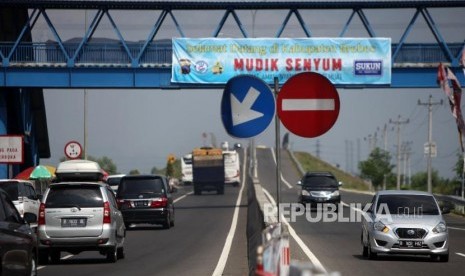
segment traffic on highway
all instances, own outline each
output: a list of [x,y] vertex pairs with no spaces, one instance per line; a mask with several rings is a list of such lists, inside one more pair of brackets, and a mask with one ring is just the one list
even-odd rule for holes
[[[51,275],[198,275],[261,275],[256,256],[249,253],[258,247],[252,245],[250,230],[254,224],[265,225],[269,214],[265,208],[264,221],[258,221],[250,213],[257,198],[249,198],[253,171],[245,167],[252,155],[244,147],[233,150],[239,152],[241,183],[223,183],[223,191],[210,183],[200,195],[195,193],[196,170],[194,161],[192,182],[170,187],[169,182],[164,176],[150,175],[121,176],[116,193],[103,180],[97,163],[91,161],[77,160],[61,162],[57,168],[58,183],[51,184],[43,195],[39,195],[40,205],[38,211],[25,211],[21,214],[7,216],[2,213],[2,245],[13,232],[6,230],[15,228],[28,232],[20,235],[28,241],[28,248],[18,244],[2,247],[3,275]],[[287,225],[289,232],[290,259],[297,270],[310,266],[321,275],[391,275],[432,274],[449,271],[452,276],[465,269],[465,237],[465,218],[451,214],[445,207],[440,210],[434,197],[424,192],[387,191],[375,195],[349,190],[329,172],[308,172],[302,176],[292,160],[292,153],[282,150],[281,208],[281,223]],[[260,147],[255,150],[257,180],[269,202],[276,204],[276,177],[272,172],[276,167],[276,157],[273,149]],[[395,212],[401,208],[403,216],[394,221],[386,219],[368,221],[369,216],[356,216],[360,213],[384,215],[377,210]],[[10,257],[11,248],[27,253],[22,261]],[[197,150],[193,155],[217,154],[211,148]],[[331,207],[323,212],[320,208],[323,203]],[[3,201],[2,208],[15,205]],[[202,171],[209,166],[202,159]],[[281,270],[290,271],[288,267],[281,266]],[[4,201],[6,192],[0,194]],[[334,203],[334,213],[329,212]],[[292,209],[298,204],[301,209]]]

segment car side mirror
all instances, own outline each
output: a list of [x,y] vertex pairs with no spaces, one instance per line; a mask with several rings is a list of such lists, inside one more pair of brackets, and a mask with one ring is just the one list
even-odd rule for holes
[[451,212],[451,208],[450,210],[449,206],[443,206],[441,209],[441,213],[443,214],[447,214]]
[[298,186],[302,186],[302,184],[303,186],[302,181],[299,180],[296,184]]
[[24,218],[23,216],[24,221],[28,223],[29,224],[36,222],[37,222],[37,215],[33,213],[27,212],[25,213],[24,214]]

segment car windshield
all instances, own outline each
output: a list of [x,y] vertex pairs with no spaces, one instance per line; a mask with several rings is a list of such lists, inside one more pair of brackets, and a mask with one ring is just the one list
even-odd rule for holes
[[121,177],[109,177],[111,178],[107,178],[106,182],[111,186],[119,185],[120,181],[121,181]]
[[390,215],[439,215],[439,211],[436,202],[432,196],[426,195],[402,195],[381,195],[379,196],[376,208],[378,214],[379,213],[386,214],[388,210]]
[[0,184],[0,188],[7,192],[11,200],[18,200],[18,196],[19,196],[18,192],[19,184],[16,182],[5,182]]
[[100,190],[100,186],[74,186],[76,185],[69,186],[63,185],[59,185],[51,188],[45,202],[47,208],[62,208],[73,207],[82,208],[99,207],[103,207],[103,199]]
[[161,194],[165,192],[164,189],[162,180],[159,178],[143,178],[125,179],[123,178],[119,186],[118,194]]
[[192,163],[192,158],[183,157],[183,162],[187,165],[193,164]]
[[306,187],[336,187],[339,185],[338,184],[335,178],[327,176],[306,176],[303,182],[303,186]]

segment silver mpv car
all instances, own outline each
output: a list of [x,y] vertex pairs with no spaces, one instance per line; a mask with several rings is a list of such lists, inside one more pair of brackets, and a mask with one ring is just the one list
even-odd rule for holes
[[417,191],[380,191],[374,195],[371,206],[363,216],[362,225],[361,241],[363,248],[363,256],[372,259],[376,258],[379,253],[396,254],[430,255],[432,259],[444,262],[448,262],[449,256],[449,250],[448,231],[445,220],[442,215],[450,211],[446,208],[441,210],[435,198],[431,193]]
[[105,256],[109,262],[115,262],[120,258],[124,258],[124,243],[126,231],[121,213],[118,209],[114,193],[108,185],[103,183],[82,182],[52,183],[45,193],[39,210],[38,227],[39,251],[39,263],[47,263],[50,257],[52,263],[60,262],[60,252],[65,251],[73,254],[77,254],[83,251],[98,251]]

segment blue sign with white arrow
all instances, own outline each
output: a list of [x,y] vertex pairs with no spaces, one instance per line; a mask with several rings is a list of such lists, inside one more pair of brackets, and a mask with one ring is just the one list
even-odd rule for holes
[[232,136],[238,138],[250,138],[259,134],[265,130],[271,122],[275,113],[275,98],[270,88],[263,80],[251,75],[240,75],[230,79],[227,83],[222,97],[221,110],[223,124],[227,132]]

